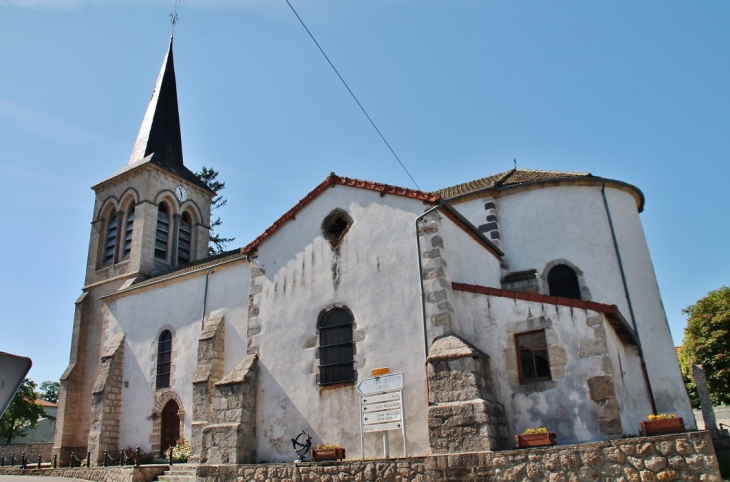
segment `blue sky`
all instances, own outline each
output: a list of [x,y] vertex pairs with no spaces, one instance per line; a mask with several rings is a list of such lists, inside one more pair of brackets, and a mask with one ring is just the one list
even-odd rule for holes
[[[626,181],[642,189],[647,198],[643,221],[675,343],[680,344],[685,320],[680,310],[728,281],[728,252],[730,149],[730,3],[726,1],[569,1],[291,0],[297,10],[423,190],[432,190],[510,169],[515,158],[519,167],[579,171]],[[57,379],[67,365],[75,300],[83,284],[93,203],[91,186],[126,165],[167,46],[172,0],[0,0],[0,215],[0,251],[5,253],[0,288],[3,316],[0,325],[0,350],[33,357],[32,379]],[[179,2],[175,54],[185,162],[193,170],[212,165],[226,183],[223,234],[237,238],[232,247],[245,245],[332,171],[342,175],[412,187],[410,181],[364,117],[283,0],[186,0]]]

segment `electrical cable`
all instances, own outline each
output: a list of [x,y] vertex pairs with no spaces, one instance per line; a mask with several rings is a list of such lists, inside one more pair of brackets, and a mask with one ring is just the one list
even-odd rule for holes
[[297,18],[334,71],[367,118],[376,131],[400,165],[414,184],[418,190],[422,190],[417,183],[393,149],[383,135],[350,88],[338,71],[324,51],[308,28],[296,11],[289,0],[285,0],[288,5]]

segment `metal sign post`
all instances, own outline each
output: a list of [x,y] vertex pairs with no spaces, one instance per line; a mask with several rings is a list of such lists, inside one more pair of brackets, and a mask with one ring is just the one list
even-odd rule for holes
[[402,434],[404,456],[407,456],[407,444],[402,392],[404,387],[404,378],[402,372],[394,374],[374,377],[362,380],[356,388],[360,394],[361,446],[362,458],[365,458],[364,447],[364,441],[365,433],[371,433],[382,432],[384,452],[384,457],[389,459],[389,451],[388,430],[400,430]]

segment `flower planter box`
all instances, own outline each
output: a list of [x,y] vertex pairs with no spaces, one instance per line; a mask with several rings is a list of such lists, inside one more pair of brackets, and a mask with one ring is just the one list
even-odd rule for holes
[[649,421],[643,421],[640,423],[642,435],[647,436],[685,432],[685,427],[682,417],[677,418]]
[[335,448],[333,449],[312,449],[312,457],[314,461],[333,460],[340,460],[345,459],[345,448]]
[[543,446],[551,446],[556,444],[555,439],[557,435],[553,432],[545,432],[547,433],[528,434],[516,435],[515,438],[518,448],[536,447]]

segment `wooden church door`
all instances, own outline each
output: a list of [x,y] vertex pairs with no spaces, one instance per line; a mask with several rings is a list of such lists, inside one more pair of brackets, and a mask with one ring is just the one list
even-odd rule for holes
[[169,448],[175,445],[180,436],[179,430],[180,422],[178,414],[179,408],[178,404],[174,400],[170,400],[165,406],[162,411],[161,422],[161,456],[167,456]]

